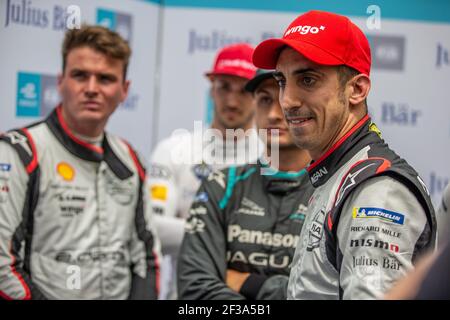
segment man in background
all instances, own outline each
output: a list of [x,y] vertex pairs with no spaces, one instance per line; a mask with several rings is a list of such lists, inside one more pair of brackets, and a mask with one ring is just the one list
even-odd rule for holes
[[[207,134],[199,137],[193,132],[180,135],[174,135],[159,142],[151,157],[149,181],[151,192],[151,201],[162,245],[162,251],[165,256],[161,299],[176,299],[176,261],[184,233],[185,221],[189,214],[189,209],[201,182],[209,177],[213,169],[218,169],[233,165],[238,165],[251,162],[255,164],[264,148],[254,129],[254,118],[255,108],[252,103],[251,93],[245,90],[246,83],[255,76],[256,70],[252,62],[253,48],[247,44],[241,43],[222,48],[217,54],[212,70],[205,74],[211,85],[211,97],[214,104],[214,118]],[[231,129],[232,135],[227,135],[226,131]],[[204,193],[197,196],[203,197]]]

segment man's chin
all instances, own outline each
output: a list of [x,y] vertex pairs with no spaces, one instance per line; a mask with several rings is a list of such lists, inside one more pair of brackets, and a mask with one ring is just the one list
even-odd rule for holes
[[279,150],[283,150],[294,149],[298,148],[296,144],[293,142],[280,141],[279,143],[273,143],[269,140],[267,144],[267,148],[278,148]]
[[77,120],[83,123],[88,123],[95,124],[100,122],[104,122],[105,116],[103,113],[99,112],[87,111],[85,111],[78,115]]
[[233,130],[242,129],[244,126],[242,122],[243,121],[233,120],[225,119],[224,118],[223,123],[226,129],[231,129]]

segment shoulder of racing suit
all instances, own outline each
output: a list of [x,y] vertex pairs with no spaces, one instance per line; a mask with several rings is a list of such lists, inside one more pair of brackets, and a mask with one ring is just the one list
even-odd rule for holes
[[[399,157],[391,150],[384,149],[382,156],[377,156],[377,149],[375,146],[374,156],[367,159],[361,160],[354,163],[341,179],[338,187],[334,196],[334,202],[325,219],[326,253],[328,259],[335,269],[339,271],[342,261],[342,255],[339,251],[337,237],[337,228],[342,210],[346,201],[355,189],[362,183],[376,177],[385,176],[389,176],[405,185],[408,189],[418,200],[427,216],[427,220],[431,230],[436,230],[436,218],[427,187],[418,174],[405,160]],[[435,245],[435,236],[425,245],[432,249]]]

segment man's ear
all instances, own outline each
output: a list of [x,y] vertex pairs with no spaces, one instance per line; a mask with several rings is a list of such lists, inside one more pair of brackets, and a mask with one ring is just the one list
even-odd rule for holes
[[121,102],[125,101],[128,95],[129,91],[130,84],[130,80],[125,80],[123,86],[123,92]]
[[351,105],[357,105],[365,101],[369,93],[371,87],[371,83],[370,79],[367,75],[363,74],[359,74],[352,79],[351,79],[348,85],[352,86],[351,87],[349,98],[349,101]]
[[57,76],[57,88],[60,95],[61,95],[62,85],[63,77],[64,77],[62,73],[59,73]]

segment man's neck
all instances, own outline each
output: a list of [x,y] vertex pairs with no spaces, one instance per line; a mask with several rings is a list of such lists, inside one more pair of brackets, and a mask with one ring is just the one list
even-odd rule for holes
[[350,114],[347,120],[341,128],[341,129],[336,131],[335,135],[329,141],[326,145],[318,150],[309,150],[310,155],[312,159],[316,161],[320,159],[343,137],[360,121],[363,119],[366,113],[359,115]]
[[63,119],[72,133],[79,136],[85,137],[85,139],[96,139],[103,135],[104,133],[104,125],[102,124],[98,124],[94,126],[87,123],[80,124],[75,121],[72,120],[67,114],[64,108],[62,108],[62,115]]

